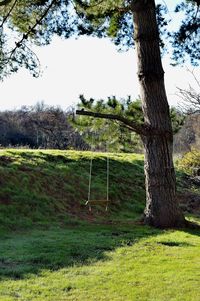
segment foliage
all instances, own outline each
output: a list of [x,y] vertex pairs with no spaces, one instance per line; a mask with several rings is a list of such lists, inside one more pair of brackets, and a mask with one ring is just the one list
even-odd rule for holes
[[177,161],[177,165],[179,169],[183,170],[185,172],[190,174],[194,174],[195,169],[200,169],[200,151],[195,149],[192,149],[192,151],[186,153],[182,158]]
[[[129,129],[125,128],[124,126],[117,122],[110,121],[106,119],[89,118],[84,116],[77,116],[73,123],[74,125],[78,129],[82,136],[92,147],[101,150],[129,152],[142,152],[142,145],[139,136],[134,133],[131,133]],[[139,99],[134,102],[132,102],[130,96],[126,99],[117,100],[116,96],[108,97],[107,101],[101,100],[95,100],[91,97],[88,101],[82,94],[80,97],[80,102],[78,105],[78,109],[84,109],[96,112],[117,114],[122,116],[127,117],[131,120],[137,121],[141,124],[143,122],[142,118],[142,114],[141,103]]]
[[[49,0],[39,1],[26,0],[20,1],[12,0],[6,5],[0,7],[0,74],[2,78],[8,73],[17,71],[19,67],[28,67],[34,76],[39,76],[39,62],[35,54],[30,50],[32,41],[38,45],[42,45],[50,43],[51,39],[54,34],[67,38],[74,36],[87,35],[110,38],[120,49],[127,49],[134,45],[133,36],[133,24],[131,6],[131,1],[117,0],[101,1],[97,2],[94,0],[87,1],[81,0],[65,1],[67,0]],[[199,1],[185,1],[176,7],[175,13],[184,12],[185,16],[179,29],[175,32],[168,32],[167,26],[169,22],[167,16],[167,10],[165,6],[158,4],[156,8],[157,16],[157,21],[160,32],[160,43],[161,47],[165,47],[164,40],[168,34],[174,50],[174,61],[177,63],[183,62],[186,56],[190,56],[192,64],[197,64],[199,59],[199,9]]]
[[184,63],[187,57],[191,57],[191,63],[195,65],[197,64],[200,58],[200,43],[199,39],[200,31],[199,4],[200,6],[199,0],[190,1],[182,2],[176,6],[175,12],[184,12],[185,16],[180,27],[178,31],[168,35],[173,38],[172,45],[174,49],[173,56],[175,64]]
[[[0,122],[1,126],[0,133],[0,145],[4,147],[25,147],[34,148],[71,149],[84,150],[93,148],[104,151],[108,150],[111,151],[134,152],[142,152],[142,144],[139,136],[125,128],[120,124],[92,118],[76,118],[75,121],[71,111],[64,112],[60,108],[48,106],[41,102],[32,107],[22,107],[20,110],[0,112]],[[138,99],[132,103],[131,99],[121,100],[117,100],[116,97],[109,97],[107,101],[102,100],[96,101],[93,99],[87,100],[81,95],[79,107],[94,110],[110,112],[124,115],[131,119],[131,113],[136,121],[143,122],[142,117],[141,103]],[[174,107],[171,111],[174,132],[177,132],[182,125],[183,117]]]
[[[139,136],[125,127],[125,126],[116,121],[114,122],[107,119],[101,119],[84,116],[76,116],[76,118],[72,123],[78,130],[85,141],[95,149],[104,150],[104,152],[107,148],[111,151],[134,152],[142,152],[143,150],[142,142]],[[110,97],[106,100],[101,99],[97,100],[90,98],[88,101],[82,94],[78,105],[78,109],[83,109],[96,112],[105,113],[109,113],[125,117],[131,121],[134,121],[141,125],[144,122],[142,110],[142,105],[140,99],[132,101],[130,97],[118,100],[115,96]],[[170,110],[170,114],[172,123],[173,133],[177,133],[183,125],[186,116],[180,111],[173,106]]]
[[186,115],[181,112],[181,111],[174,107],[171,107],[170,111],[170,115],[172,124],[173,133],[175,134],[180,130],[184,123]]

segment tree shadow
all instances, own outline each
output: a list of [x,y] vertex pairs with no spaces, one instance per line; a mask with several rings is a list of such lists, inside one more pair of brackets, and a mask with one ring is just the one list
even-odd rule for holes
[[[191,221],[186,219],[186,227],[182,229],[181,230],[186,233],[197,236],[200,236],[200,224],[194,220],[195,221]],[[197,217],[198,219],[199,217],[199,215],[193,215],[194,219]]]
[[[130,247],[140,241],[140,240],[166,233],[165,230],[156,229],[151,227],[134,224],[120,224],[118,223],[110,225],[100,224],[79,224],[73,223],[62,228],[53,228],[45,230],[34,230],[26,232],[8,234],[0,243],[1,254],[0,259],[0,280],[11,279],[22,279],[31,275],[40,275],[41,271],[48,270],[55,271],[60,269],[93,264],[97,261],[106,261],[110,260],[111,252],[120,247]],[[161,237],[156,243],[165,247],[188,247],[192,245],[186,242],[169,240]],[[200,235],[200,229],[181,229],[179,230],[194,235]],[[145,245],[149,244],[146,241]]]
[[126,246],[131,246],[136,243],[141,239],[160,234],[161,230],[135,225],[111,225],[84,224],[78,225],[68,226],[64,228],[54,228],[47,230],[37,230],[21,233],[15,233],[7,235],[0,243],[1,252],[0,261],[0,279],[22,279],[33,274],[39,274],[43,270],[50,270],[54,271],[63,268],[76,266],[89,265],[100,260],[109,260],[109,253],[119,247]]

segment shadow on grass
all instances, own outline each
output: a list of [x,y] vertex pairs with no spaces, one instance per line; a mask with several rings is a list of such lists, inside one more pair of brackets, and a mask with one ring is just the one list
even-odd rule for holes
[[[99,260],[109,260],[110,256],[110,252],[115,250],[116,248],[125,246],[129,247],[137,243],[142,239],[159,235],[166,231],[145,226],[133,225],[100,225],[90,224],[74,225],[76,224],[62,228],[54,228],[47,230],[35,230],[24,233],[16,233],[8,234],[0,243],[1,254],[0,257],[0,279],[22,279],[33,274],[37,275],[43,270],[50,270],[54,271],[63,268],[85,265],[89,265]],[[156,242],[166,247],[187,247],[192,246],[188,243],[184,242],[161,240]],[[187,233],[200,236],[200,229],[179,229]]]
[[109,252],[121,246],[131,246],[143,238],[154,235],[161,234],[160,230],[150,228],[136,225],[127,226],[105,225],[90,225],[85,224],[81,225],[69,227],[45,230],[35,230],[22,234],[9,234],[6,239],[1,240],[0,245],[1,252],[0,259],[0,279],[20,279],[32,274],[39,274],[41,270],[48,269],[53,270],[57,270],[61,268],[74,266],[87,265],[99,260],[109,260]]

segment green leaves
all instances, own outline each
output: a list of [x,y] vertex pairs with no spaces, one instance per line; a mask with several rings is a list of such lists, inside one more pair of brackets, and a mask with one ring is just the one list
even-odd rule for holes
[[182,21],[179,29],[175,32],[168,34],[171,38],[171,42],[173,49],[173,59],[176,64],[182,64],[189,58],[193,65],[198,65],[200,58],[200,38],[199,40],[200,32],[200,13],[199,6],[200,2],[195,0],[191,1],[182,2],[176,6],[175,12],[179,13],[180,12],[184,13],[185,17]]
[[[108,150],[111,151],[120,151],[127,152],[142,151],[142,145],[139,136],[132,132],[119,122],[106,119],[94,118],[89,117],[85,116],[77,116],[73,124],[81,134],[84,140],[93,148],[104,151]],[[88,101],[82,94],[80,97],[80,102],[78,105],[78,109],[83,109],[95,112],[101,113],[114,114],[119,116],[128,117],[129,120],[137,121],[139,123],[143,123],[143,120],[140,100],[132,102],[130,97],[126,97],[128,98],[119,100],[114,96],[110,97],[106,100],[95,100],[91,97]]]
[[[119,50],[126,50],[134,45],[133,36],[134,31],[133,24],[133,17],[130,5],[131,1],[119,0],[92,0],[88,1],[82,0],[35,0],[37,1],[30,0],[14,1],[6,0],[0,2],[0,26],[1,30],[0,39],[0,67],[1,77],[18,70],[22,65],[31,70],[34,75],[38,75],[38,71],[34,73],[35,68],[39,67],[37,59],[32,51],[30,51],[31,43],[42,45],[50,43],[51,39],[54,34],[67,38],[74,36],[86,35],[95,36],[99,38],[108,37],[117,45]],[[200,36],[199,0],[191,0],[182,2],[176,7],[175,12],[184,12],[185,14],[179,29],[175,32],[169,32],[167,26],[169,21],[167,16],[168,12],[163,5],[157,5],[156,9],[157,17],[157,22],[160,33],[160,46],[165,47],[164,38],[167,34],[173,48],[174,49],[173,56],[175,63],[183,63],[188,57],[194,65],[197,64],[200,58],[200,45],[199,34]],[[22,63],[22,57],[27,63]]]
[[[114,96],[110,97],[106,100],[96,100],[92,98],[87,100],[84,95],[80,95],[80,101],[78,105],[78,110],[82,110],[98,113],[105,114],[104,118],[93,117],[86,115],[78,115],[72,123],[73,125],[82,136],[82,137],[90,146],[93,149],[105,151],[107,150],[107,145],[109,145],[109,150],[112,151],[135,152],[141,152],[143,148],[141,140],[139,135],[122,123],[115,120],[110,120],[108,115],[110,114],[126,118],[126,120],[134,122],[142,126],[144,122],[141,101],[140,99],[132,101],[130,96],[125,99],[118,99]],[[171,107],[170,114],[173,132],[174,134],[178,132],[184,123],[185,115],[175,108]]]
[[5,1],[0,1],[0,6],[5,6],[9,4],[12,0],[3,0]]

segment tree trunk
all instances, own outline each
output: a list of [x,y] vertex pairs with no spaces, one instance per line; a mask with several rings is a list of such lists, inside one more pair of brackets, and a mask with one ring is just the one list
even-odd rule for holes
[[138,76],[140,84],[142,104],[145,123],[150,128],[149,135],[142,137],[145,153],[145,165],[146,196],[145,223],[154,226],[163,228],[184,226],[185,220],[183,215],[178,205],[176,197],[176,180],[172,157],[173,137],[169,110],[164,83],[164,72],[162,67],[159,43],[159,37],[155,9],[155,0],[132,0],[132,8],[134,23],[134,38],[136,43],[138,62]]

